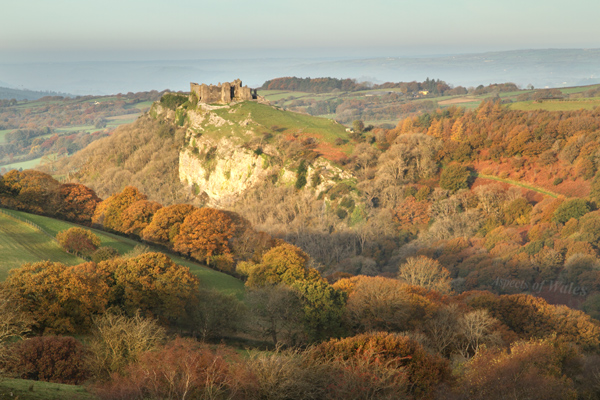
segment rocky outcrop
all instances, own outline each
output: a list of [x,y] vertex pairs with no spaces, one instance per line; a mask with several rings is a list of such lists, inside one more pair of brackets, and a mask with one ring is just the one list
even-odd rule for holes
[[241,193],[265,179],[269,172],[269,165],[268,156],[264,154],[258,155],[254,152],[238,145],[238,143],[228,138],[223,138],[218,141],[208,138],[203,137],[193,141],[191,145],[181,150],[179,160],[179,176],[181,181],[192,187],[196,194],[203,192],[207,195],[211,205],[225,206],[235,201]]

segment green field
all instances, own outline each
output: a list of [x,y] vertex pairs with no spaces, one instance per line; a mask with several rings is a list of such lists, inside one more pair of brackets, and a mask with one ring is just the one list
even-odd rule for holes
[[153,102],[151,101],[145,101],[134,104],[128,104],[123,107],[127,109],[136,108],[142,112],[146,111],[152,106]]
[[590,86],[570,87],[566,88],[562,88],[558,89],[564,94],[568,94],[579,93],[595,88],[596,88],[600,85],[591,85]]
[[74,132],[85,131],[89,133],[90,132],[98,131],[99,130],[97,127],[96,129],[94,125],[76,125],[78,126],[63,127],[55,129],[56,132]]
[[5,135],[10,132],[14,131],[16,129],[7,129],[5,130],[0,130],[0,143],[6,142],[5,141]]
[[32,169],[39,165],[41,162],[43,157],[42,157],[31,160],[20,162],[11,163],[11,164],[0,165],[1,168],[6,168],[6,170],[17,169]]
[[[244,284],[239,280],[229,275],[213,270],[202,265],[167,252],[161,249],[148,246],[154,251],[164,252],[170,256],[175,263],[188,267],[192,273],[199,277],[204,285],[217,289],[225,293],[232,294],[241,297],[244,292]],[[59,232],[78,225],[71,223],[42,216],[28,213],[11,210],[7,212],[28,220],[38,225],[45,231],[54,236]],[[120,254],[124,254],[133,250],[136,245],[142,245],[141,243],[134,240],[107,232],[91,229],[100,238],[101,246],[109,246],[118,250]],[[52,240],[38,231],[33,231],[36,235]],[[70,263],[70,266],[84,261],[76,259],[80,261]],[[49,257],[52,261],[61,261]],[[24,243],[29,243],[26,239]],[[29,226],[22,223],[25,227]],[[13,268],[19,265],[13,265]],[[91,228],[83,227],[87,229]]]
[[583,109],[591,110],[600,105],[600,98],[589,98],[591,99],[571,100],[545,100],[540,102],[530,101],[519,102],[510,104],[509,108],[513,110],[530,111],[536,110],[555,111],[573,111]]
[[85,261],[77,257],[63,251],[53,239],[45,235],[33,227],[23,222],[2,213],[0,213],[0,280],[4,280],[8,275],[8,271],[19,266],[24,263],[29,262],[29,263],[47,260],[64,263],[68,265],[76,265]]
[[0,399],[31,400],[90,400],[97,398],[87,391],[86,388],[80,385],[71,385],[45,382],[19,379],[2,378],[0,381]]

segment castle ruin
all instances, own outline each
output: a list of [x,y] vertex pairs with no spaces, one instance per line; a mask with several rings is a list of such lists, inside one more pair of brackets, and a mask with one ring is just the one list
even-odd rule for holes
[[212,103],[219,103],[226,104],[235,101],[254,100],[258,98],[256,89],[252,89],[247,86],[242,86],[242,82],[239,78],[232,82],[227,82],[217,85],[208,85],[204,84],[190,83],[190,91],[198,97],[198,102],[207,104]]

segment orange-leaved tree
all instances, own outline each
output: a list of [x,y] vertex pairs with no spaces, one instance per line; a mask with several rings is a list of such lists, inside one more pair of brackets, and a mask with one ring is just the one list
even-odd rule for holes
[[[448,362],[438,355],[432,355],[417,342],[403,335],[384,332],[363,334],[338,340],[331,340],[317,346],[315,350],[315,356],[321,359],[331,359],[354,360],[369,359],[373,368],[384,366],[406,375],[408,390],[406,394],[418,399],[431,398],[440,385],[450,377],[450,370],[448,366]],[[398,398],[403,398],[402,394],[398,393]]]
[[493,349],[481,351],[472,359],[464,365],[464,372],[459,382],[459,387],[465,397],[471,399],[499,400],[509,398],[540,400],[577,399],[577,394],[572,381],[565,376],[564,365],[575,361],[573,351],[563,344],[553,343],[553,339],[535,339],[528,341],[521,341],[513,343],[509,353],[503,350]]
[[95,225],[98,225],[109,231],[121,232],[122,228],[122,213],[131,205],[137,201],[142,200],[146,200],[147,196],[142,193],[136,188],[131,186],[126,186],[121,193],[114,194],[107,199],[101,202],[97,207],[91,222]]
[[100,239],[92,232],[86,229],[77,227],[73,227],[60,232],[56,236],[56,240],[61,247],[68,252],[86,256],[90,256],[100,245]]
[[3,188],[0,197],[6,197],[1,201],[12,207],[21,209],[40,214],[53,214],[57,206],[59,182],[47,174],[34,170],[26,170],[21,172],[16,170],[11,170],[3,176]]
[[146,228],[153,218],[155,213],[162,208],[162,205],[154,201],[140,200],[130,205],[127,209],[124,210],[121,216],[122,224],[120,228],[120,232],[130,235],[140,236],[142,231]]
[[31,264],[25,264],[19,268],[11,270],[9,276],[3,286],[22,306],[23,311],[31,315],[35,319],[34,330],[39,333],[50,332],[62,333],[73,332],[84,332],[88,330],[92,323],[91,317],[95,314],[104,312],[107,305],[107,295],[109,288],[102,274],[97,271],[95,263],[86,263],[71,267],[58,263],[44,261]]
[[299,281],[313,281],[322,279],[316,270],[308,267],[309,256],[299,248],[290,244],[286,243],[281,245],[274,247],[264,254],[260,263],[255,265],[250,265],[246,272],[248,278],[246,286],[257,287],[282,283],[289,285]]
[[98,263],[98,270],[105,274],[106,279],[110,286],[109,299],[111,305],[121,308],[128,316],[134,316],[139,309],[146,315],[153,315],[163,322],[169,322],[176,323],[187,316],[186,308],[191,305],[197,300],[199,282],[198,278],[191,274],[189,268],[175,264],[169,257],[162,253],[146,253],[136,257],[127,259],[112,259]]
[[145,227],[141,233],[142,238],[146,240],[162,244],[173,244],[175,238],[179,232],[181,225],[187,216],[191,214],[197,208],[188,204],[175,204],[157,210],[149,224]]
[[91,221],[97,206],[102,201],[93,190],[81,184],[73,183],[67,183],[61,185],[59,189],[59,200],[56,212],[56,216],[60,219],[68,220],[88,225]]
[[230,217],[225,212],[211,208],[201,208],[186,217],[180,228],[179,234],[174,238],[174,249],[184,254],[189,255],[198,260],[209,262],[210,258],[215,255],[226,254],[230,254],[229,240],[234,234],[235,228]]

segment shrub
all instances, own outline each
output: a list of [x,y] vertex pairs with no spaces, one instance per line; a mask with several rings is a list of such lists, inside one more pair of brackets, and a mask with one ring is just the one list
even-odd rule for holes
[[188,97],[187,96],[171,93],[165,93],[160,100],[160,104],[164,107],[174,110],[181,105],[188,101]]
[[96,263],[98,263],[102,261],[110,260],[111,259],[119,256],[119,254],[117,250],[111,247],[107,246],[104,246],[99,248],[91,254],[91,260]]
[[87,256],[91,255],[100,245],[100,239],[95,234],[88,230],[76,227],[73,227],[60,232],[56,235],[56,239],[59,245],[67,252]]
[[302,160],[300,163],[296,172],[296,180],[295,185],[296,189],[300,190],[301,189],[306,185],[307,181],[307,168],[305,160]]
[[236,355],[220,348],[215,351],[190,339],[176,339],[158,351],[147,352],[142,355],[138,363],[132,364],[127,368],[126,375],[122,377],[117,375],[113,376],[113,380],[97,388],[96,392],[101,399],[179,399],[234,398],[235,383],[240,377],[230,373],[228,361],[237,359]]
[[138,313],[130,318],[124,315],[111,313],[106,313],[94,319],[95,328],[89,341],[89,353],[87,360],[90,369],[96,378],[101,379],[108,378],[111,373],[121,373],[128,364],[137,362],[140,355],[147,351],[155,350],[164,343],[166,336],[165,330],[153,318],[145,318]]
[[355,360],[357,361],[375,355],[377,360],[388,368],[400,370],[406,375],[409,391],[414,398],[431,398],[438,385],[449,377],[450,370],[446,361],[439,356],[430,354],[417,342],[403,335],[381,332],[359,335],[339,340],[333,340],[321,344],[316,347],[315,357],[322,359]]
[[400,265],[399,269],[398,278],[405,281],[410,284],[422,287],[431,290],[435,290],[443,293],[447,293],[451,291],[450,284],[451,280],[449,271],[445,268],[441,266],[439,262],[424,256],[408,258],[404,264]]
[[13,360],[8,364],[8,369],[17,374],[23,379],[38,380],[50,382],[76,384],[83,382],[88,375],[84,361],[84,349],[82,344],[72,337],[58,336],[44,336],[27,339],[13,346]]

